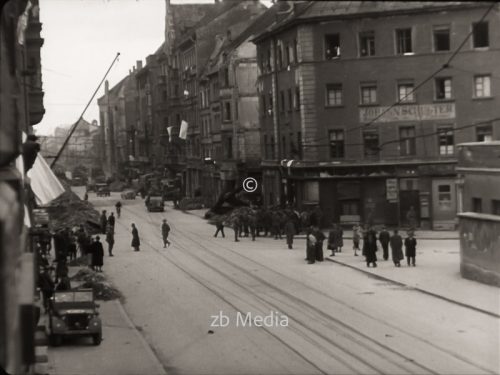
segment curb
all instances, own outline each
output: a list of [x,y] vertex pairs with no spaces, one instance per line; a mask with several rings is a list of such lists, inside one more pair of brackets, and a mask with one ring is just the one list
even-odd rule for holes
[[145,339],[140,333],[126,312],[122,304],[119,300],[112,301],[116,304],[122,316],[133,331],[150,357],[151,360],[155,363],[155,367],[157,368],[158,374],[167,374],[167,370],[158,358],[155,353],[153,348]]
[[432,296],[451,303],[467,308],[471,309],[476,311],[496,318],[500,318],[500,314],[499,314],[486,310],[458,301],[420,288],[405,284],[383,276],[375,274],[371,272],[330,258],[325,258],[325,260],[356,270],[376,279],[392,283],[393,284],[413,290],[417,291],[424,294]]

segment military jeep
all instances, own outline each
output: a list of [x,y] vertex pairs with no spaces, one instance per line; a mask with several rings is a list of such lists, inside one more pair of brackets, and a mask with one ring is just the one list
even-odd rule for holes
[[53,296],[50,301],[50,305],[48,313],[48,334],[51,345],[56,346],[61,345],[63,337],[76,336],[91,336],[94,345],[100,345],[102,338],[102,325],[98,310],[99,305],[95,301],[94,293],[92,289],[78,289],[80,290],[62,291],[55,291]]

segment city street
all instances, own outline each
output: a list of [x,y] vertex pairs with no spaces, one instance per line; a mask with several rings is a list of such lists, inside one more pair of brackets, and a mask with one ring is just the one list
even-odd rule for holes
[[[214,227],[194,215],[175,210],[168,206],[165,213],[147,213],[142,199],[123,201],[122,215],[116,226],[115,258],[105,257],[104,271],[125,296],[125,311],[156,355],[167,373],[186,374],[255,374],[259,373],[290,374],[322,373],[331,374],[377,373],[390,374],[417,373],[467,374],[494,373],[499,372],[499,318],[387,282],[382,282],[356,270],[330,262],[307,265],[305,261],[304,240],[296,240],[294,250],[288,250],[284,241],[258,238],[254,243],[248,237],[235,244],[230,227],[226,229],[226,238],[213,238]],[[119,194],[113,193],[110,198],[89,197],[96,209],[112,211]],[[170,237],[171,247],[163,248],[160,227],[162,218],[167,218],[172,229]],[[141,240],[141,252],[131,250],[130,223],[137,224]],[[249,325],[251,320],[244,320],[248,312],[253,317],[275,315],[265,320],[269,326]],[[442,240],[443,246],[451,249],[458,246],[458,241]],[[416,268],[400,268],[398,272],[415,272]],[[424,240],[420,240],[420,248],[427,246]]]

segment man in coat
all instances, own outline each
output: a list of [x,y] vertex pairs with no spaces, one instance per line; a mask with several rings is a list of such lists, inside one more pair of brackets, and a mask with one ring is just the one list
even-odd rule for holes
[[115,219],[114,214],[112,211],[111,213],[107,220],[107,224],[112,227],[113,232],[114,232],[115,224]]
[[400,261],[404,258],[402,249],[403,245],[403,241],[401,236],[398,234],[398,230],[394,230],[394,234],[393,235],[390,239],[390,244],[392,255],[392,259],[396,267],[400,267]]
[[161,228],[162,235],[164,246],[164,248],[168,246],[170,246],[171,243],[168,240],[169,233],[171,228],[170,227],[168,224],[166,219],[163,219],[163,222]]
[[384,260],[388,260],[389,254],[388,255],[388,250],[390,239],[390,235],[385,226],[384,226],[379,234],[379,240],[382,246],[383,252],[383,258]]
[[364,238],[363,249],[363,253],[365,256],[367,267],[370,267],[370,264],[373,264],[373,267],[377,267],[376,261],[377,261],[376,253],[378,249],[377,248],[377,240],[376,233],[372,228],[366,234]]
[[108,253],[110,257],[113,257],[113,253],[112,252],[115,241],[114,238],[114,232],[112,227],[110,226],[112,225],[108,225],[108,229],[106,235],[106,241],[108,244]]
[[102,233],[105,234],[106,234],[107,225],[107,221],[106,210],[103,210],[100,218],[101,230]]
[[292,249],[293,247],[293,241],[295,233],[295,229],[296,230],[294,222],[290,219],[289,219],[286,224],[285,227],[285,231],[287,244],[289,249]]
[[134,223],[131,224],[132,230],[132,240],[131,245],[134,249],[134,251],[140,251],[140,243],[139,234],[137,229]]
[[215,223],[216,227],[216,231],[214,235],[214,237],[218,237],[217,236],[219,232],[221,233],[223,238],[225,238],[224,229],[224,225],[223,220],[219,219],[217,219]]
[[407,258],[407,263],[409,267],[410,265],[415,266],[416,249],[417,242],[414,236],[413,231],[409,231],[408,233],[408,237],[406,238],[404,242],[405,248],[405,254]]

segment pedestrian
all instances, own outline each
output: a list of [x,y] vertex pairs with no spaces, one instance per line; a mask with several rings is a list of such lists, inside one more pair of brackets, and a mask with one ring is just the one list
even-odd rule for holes
[[112,227],[113,232],[114,232],[115,224],[115,219],[113,211],[112,213],[111,211],[110,215],[107,220],[107,224]]
[[95,240],[93,244],[92,261],[92,268],[97,272],[102,272],[102,268],[104,260],[104,250],[99,236],[96,236]]
[[134,223],[131,224],[132,230],[132,240],[131,245],[134,249],[134,251],[140,251],[140,243],[139,234],[137,229]]
[[216,227],[216,231],[214,235],[214,237],[218,237],[217,236],[219,232],[221,233],[223,238],[225,238],[224,229],[224,224],[222,220],[221,219],[217,219],[217,221],[215,223]]
[[281,233],[280,222],[280,216],[277,210],[272,215],[272,235],[274,235],[274,238],[275,240],[282,239]]
[[242,224],[241,222],[241,218],[238,216],[240,215],[235,215],[232,221],[232,223],[234,234],[235,242],[239,242],[238,236],[241,231]]
[[113,229],[109,224],[108,229],[106,235],[106,241],[108,244],[108,253],[110,257],[112,257],[114,256],[112,252],[115,240],[114,239],[114,233]]
[[101,230],[101,231],[104,235],[106,233],[107,225],[107,221],[106,210],[103,210],[100,218]]
[[391,235],[390,241],[390,245],[392,254],[392,258],[393,262],[396,267],[400,267],[400,261],[404,258],[402,249],[403,245],[403,241],[401,236],[398,234],[398,230],[394,230],[394,233],[392,237]]
[[88,201],[88,196],[89,198],[87,190],[84,195],[84,201]]
[[119,218],[120,218],[121,212],[122,203],[119,200],[115,205],[117,216]]
[[42,294],[43,304],[45,312],[47,312],[49,308],[49,301],[53,294],[55,285],[53,281],[49,271],[49,267],[44,267],[43,272],[39,274],[38,280],[37,284],[40,289]]
[[407,263],[410,267],[410,263],[415,267],[416,248],[417,242],[415,238],[414,239],[414,235],[413,231],[409,231],[408,233],[408,237],[406,238],[404,242],[405,248],[405,254],[407,258]]
[[388,260],[389,256],[388,251],[390,239],[390,235],[385,226],[383,226],[381,231],[379,234],[379,242],[381,243],[383,251],[383,258],[384,260]]
[[316,259],[316,247],[317,239],[314,232],[313,227],[310,227],[307,233],[306,242],[306,259],[308,264],[314,264]]
[[323,251],[323,243],[326,238],[322,231],[320,230],[318,226],[317,225],[314,229],[315,233],[315,236],[317,240],[316,243],[315,253],[316,257],[316,261],[322,261],[324,260]]
[[353,228],[353,245],[354,255],[357,256],[358,256],[357,251],[361,250],[360,249],[359,244],[360,244],[361,234],[361,229],[359,225],[354,225]]
[[161,227],[161,229],[163,240],[164,248],[168,246],[170,246],[171,243],[168,240],[169,233],[171,229],[169,225],[168,224],[166,219],[163,219],[163,223]]
[[366,234],[364,238],[363,247],[363,253],[365,256],[367,267],[370,267],[370,264],[373,264],[373,267],[377,267],[376,261],[377,261],[376,253],[378,249],[377,248],[377,241],[376,232],[371,228]]
[[68,238],[68,252],[70,260],[70,261],[76,259],[77,255],[77,246],[75,237],[73,233],[71,232],[70,231]]
[[415,230],[417,225],[417,215],[414,206],[411,206],[408,212],[407,213],[406,217],[409,227],[410,230]]
[[294,222],[290,219],[289,219],[286,224],[285,227],[285,231],[287,244],[289,249],[293,249],[293,243],[294,237],[296,230]]
[[331,252],[330,257],[335,256],[336,248],[336,224],[334,223],[332,228],[329,232],[328,239],[327,249],[331,250]]

